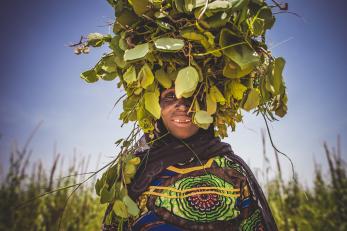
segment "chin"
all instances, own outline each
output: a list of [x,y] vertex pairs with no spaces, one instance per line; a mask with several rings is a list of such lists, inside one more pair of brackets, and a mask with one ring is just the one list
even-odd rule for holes
[[186,139],[192,136],[197,133],[198,129],[194,127],[185,129],[184,130],[180,129],[180,131],[175,131],[174,129],[170,131],[171,134],[177,138],[182,139]]

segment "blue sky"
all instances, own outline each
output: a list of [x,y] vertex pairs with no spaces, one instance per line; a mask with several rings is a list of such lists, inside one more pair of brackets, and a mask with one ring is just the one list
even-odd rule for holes
[[[76,56],[67,45],[71,42],[78,41],[80,36],[93,32],[108,33],[109,29],[106,25],[113,17],[113,11],[104,0],[72,0],[49,1],[40,0],[26,1],[12,0],[2,4],[0,11],[0,63],[1,67],[0,90],[0,159],[3,167],[6,167],[11,146],[15,141],[22,146],[33,128],[42,120],[42,126],[32,141],[33,159],[40,159],[49,166],[51,162],[54,143],[67,161],[72,160],[73,150],[80,156],[91,156],[92,160],[89,168],[94,169],[97,158],[101,154],[101,163],[105,163],[116,153],[114,141],[126,135],[128,131],[127,127],[121,128],[118,119],[119,109],[112,110],[114,102],[121,93],[116,87],[116,82],[99,82],[95,84],[86,84],[79,77],[79,73],[91,67],[107,49],[92,50],[90,55]],[[347,4],[344,0],[325,1],[319,0],[288,1],[290,10],[299,14],[301,18],[288,14],[279,14],[274,28],[268,35],[268,40],[275,56],[282,56],[286,59],[285,78],[289,95],[288,115],[283,119],[270,125],[273,138],[278,148],[290,156],[303,183],[309,183],[312,176],[314,159],[325,167],[325,158],[322,145],[325,140],[331,145],[335,145],[337,134],[341,135],[342,151],[347,150],[347,117],[346,90],[347,44],[344,40],[347,36],[347,28],[344,24],[344,10]],[[241,156],[255,169],[263,166],[260,130],[265,127],[263,120],[245,112],[244,123],[238,125],[236,132],[224,141],[231,143],[235,152]],[[282,167],[288,177],[290,174],[290,164],[282,157]],[[268,154],[272,160],[273,152],[267,139]],[[344,151],[343,155],[346,160],[347,155]]]

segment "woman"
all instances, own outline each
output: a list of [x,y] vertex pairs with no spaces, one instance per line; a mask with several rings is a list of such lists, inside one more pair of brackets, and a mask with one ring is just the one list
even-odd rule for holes
[[[193,123],[191,114],[187,112],[191,104],[191,98],[177,99],[173,88],[162,91],[160,98],[161,114],[161,119],[157,121],[155,136],[151,141],[146,137],[150,144],[149,148],[136,154],[141,158],[141,163],[134,179],[128,188],[129,195],[138,203],[140,210],[140,216],[134,221],[126,225],[125,229],[136,231],[148,231],[161,230],[165,231],[196,230],[278,230],[268,205],[261,189],[250,169],[241,158],[235,155],[228,144],[221,142],[219,138],[214,137],[212,125],[208,130],[201,129]],[[116,230],[111,226],[104,226],[104,230]]]

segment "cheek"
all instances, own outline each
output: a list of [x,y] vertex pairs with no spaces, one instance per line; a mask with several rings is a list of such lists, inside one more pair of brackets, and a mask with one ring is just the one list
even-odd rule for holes
[[169,111],[167,107],[162,107],[161,110],[161,118],[165,126],[167,127],[169,120]]

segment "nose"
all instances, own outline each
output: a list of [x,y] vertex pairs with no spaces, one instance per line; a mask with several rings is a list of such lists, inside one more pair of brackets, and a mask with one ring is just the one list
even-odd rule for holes
[[188,111],[188,110],[190,106],[190,102],[191,104],[190,100],[182,97],[183,98],[177,99],[175,107],[181,111]]

